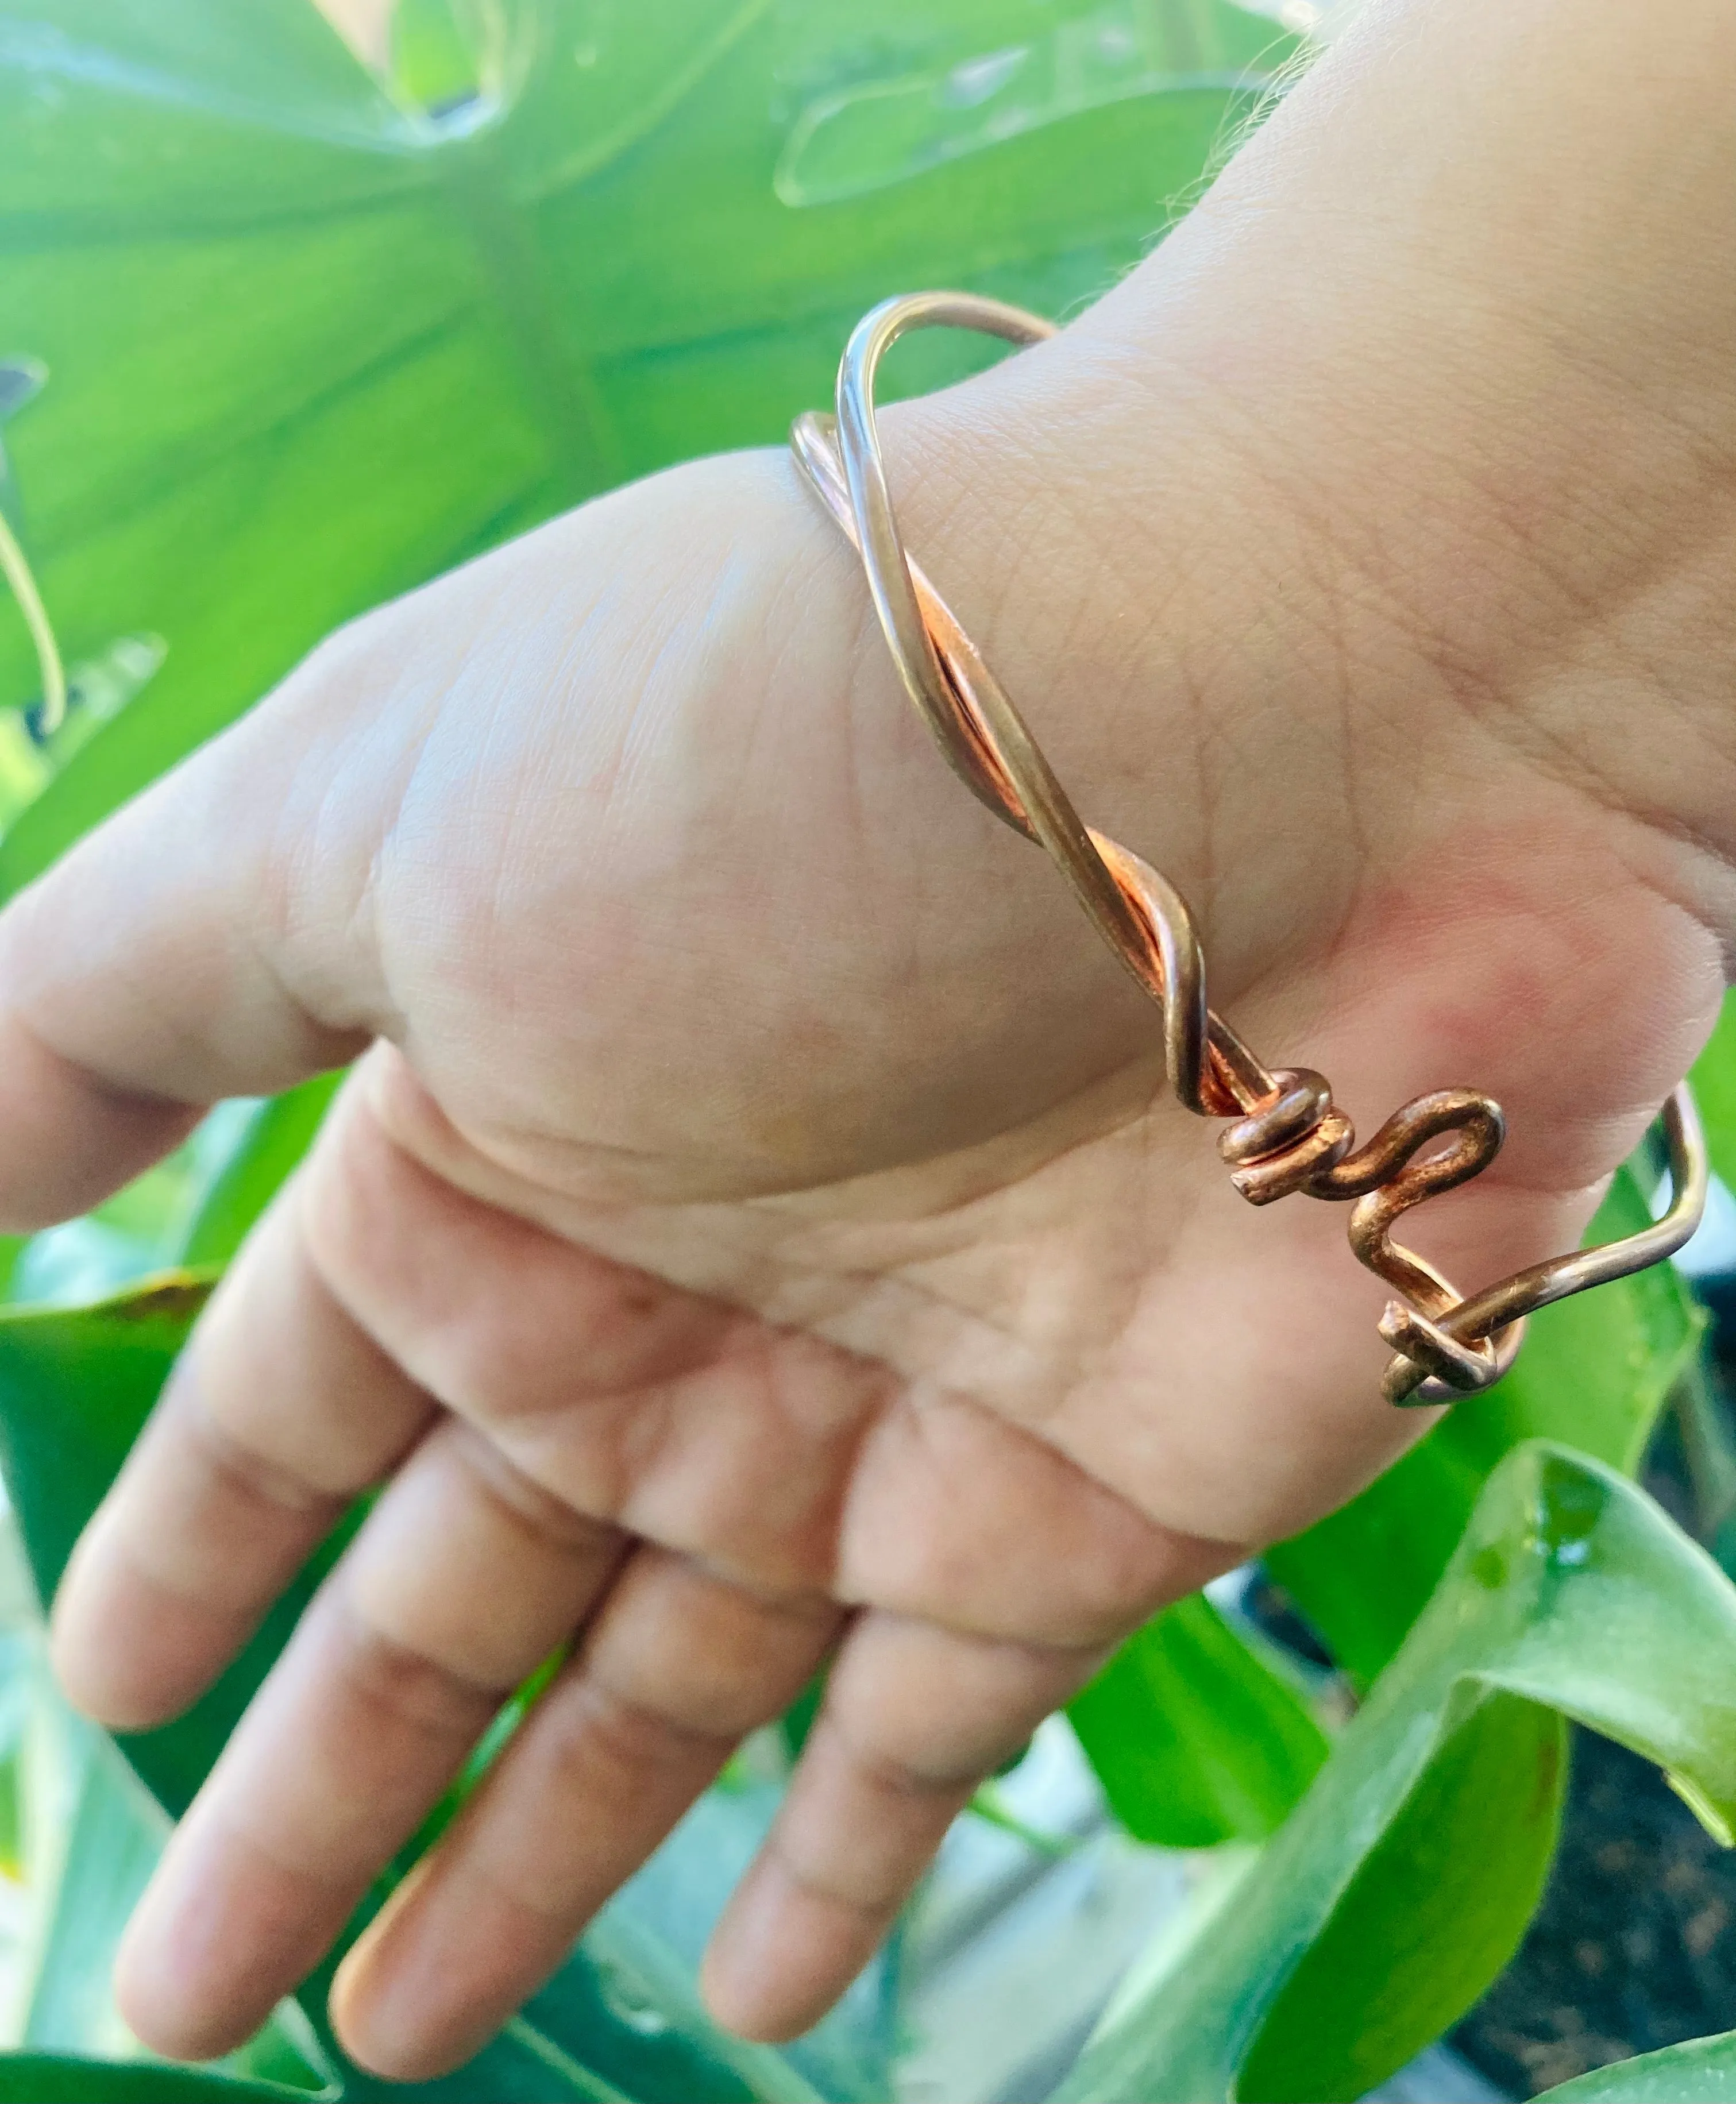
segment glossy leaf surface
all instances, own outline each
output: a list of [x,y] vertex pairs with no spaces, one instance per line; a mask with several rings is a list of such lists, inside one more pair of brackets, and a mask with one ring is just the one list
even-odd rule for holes
[[1541,2093],[1536,2104],[1736,2104],[1736,2031],[1685,2042],[1591,2071]]
[[1203,1595],[1196,1595],[1162,1612],[1126,1643],[1069,1707],[1068,1716],[1118,1820],[1137,1840],[1177,1847],[1204,1848],[1234,1838],[1260,1838],[1274,1830],[1302,1795],[1328,1755],[1328,1741],[1301,1696],[1249,1649]]
[[1564,1721],[1555,1710],[1509,1695],[1485,1699],[1444,1745],[1365,1861],[1282,1990],[1240,2077],[1237,2094],[1248,2104],[1332,2104],[1377,2085],[1444,2032],[1475,2001],[1516,1949],[1543,1891],[1557,1836],[1569,1745]]
[[[1408,1877],[1430,1861],[1430,1819],[1438,1823],[1442,1785],[1429,1772],[1456,1738],[1506,1731],[1485,1716],[1542,1708],[1577,1718],[1659,1761],[1709,1825],[1726,1830],[1736,1815],[1736,1586],[1641,1492],[1608,1467],[1538,1442],[1511,1453],[1492,1474],[1442,1584],[1297,1811],[1266,1848],[1211,1929],[1160,1977],[1132,1981],[1060,2093],[1076,2101],[1138,2097],[1143,2104],[1203,2104],[1233,2097],[1332,2099],[1359,2094],[1437,2032],[1455,1997],[1440,1972],[1460,1962],[1433,1937],[1405,1937],[1402,1910],[1419,1897]],[[1506,1781],[1521,1798],[1552,1815],[1546,1747]],[[1398,1853],[1402,1875],[1381,1879],[1382,1851]],[[1311,1947],[1335,1950],[1335,1969],[1309,1959]],[[1375,2007],[1382,2013],[1377,2035],[1359,2021]],[[1500,1747],[1502,1763],[1518,1759],[1518,1736]]]
[[[1531,1435],[1560,1438],[1627,1473],[1636,1468],[1666,1395],[1690,1361],[1703,1322],[1676,1273],[1662,1266],[1540,1313],[1515,1369],[1489,1397],[1462,1404],[1357,1500],[1265,1558],[1351,1676],[1368,1686],[1394,1656],[1453,1554],[1482,1487],[1505,1454]],[[1432,1830],[1417,1833],[1433,1863],[1411,1861],[1409,1844],[1395,1843],[1364,1870],[1346,1924],[1372,1909],[1380,1918],[1377,1943],[1412,1952],[1435,1991],[1414,2003],[1386,1993],[1379,1972],[1359,1959],[1359,1937],[1336,1925],[1304,1966],[1294,2013],[1314,1977],[1337,1983],[1339,2028],[1377,2057],[1396,2066],[1462,2013],[1488,1984],[1516,1946],[1546,1878],[1565,1783],[1566,1730],[1552,1712],[1507,1709],[1498,1720],[1460,1735],[1438,1754]],[[1588,1241],[1630,1231],[1648,1216],[1636,1176],[1624,1169],[1588,1233]],[[1535,1792],[1509,1787],[1517,1773],[1535,1777]]]

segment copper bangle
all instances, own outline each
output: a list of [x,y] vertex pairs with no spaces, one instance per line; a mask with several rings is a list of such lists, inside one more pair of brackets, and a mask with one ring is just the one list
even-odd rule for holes
[[1506,1128],[1497,1102],[1464,1087],[1436,1090],[1404,1104],[1362,1148],[1323,1077],[1305,1068],[1268,1068],[1207,1002],[1203,954],[1188,904],[1162,875],[1129,849],[1083,824],[1020,715],[944,602],[903,548],[873,419],[873,380],[881,357],[900,335],[931,325],[972,328],[1023,345],[1054,335],[1052,323],[976,295],[937,291],[886,300],[868,314],[852,333],[838,369],[836,418],[809,412],[792,426],[792,448],[808,481],[860,555],[879,620],[904,687],[955,772],[995,815],[1050,854],[1109,947],[1161,1010],[1167,1079],[1182,1104],[1198,1115],[1234,1119],[1218,1143],[1236,1189],[1256,1205],[1299,1191],[1319,1198],[1354,1201],[1347,1228],[1353,1253],[1395,1290],[1378,1324],[1392,1351],[1381,1386],[1393,1404],[1445,1402],[1489,1388],[1514,1362],[1531,1311],[1656,1263],[1679,1249],[1700,1223],[1709,1168],[1698,1117],[1685,1083],[1661,1110],[1672,1190],[1669,1209],[1648,1228],[1613,1241],[1533,1264],[1467,1298],[1426,1260],[1391,1239],[1392,1224],[1412,1206],[1475,1178],[1499,1150]]

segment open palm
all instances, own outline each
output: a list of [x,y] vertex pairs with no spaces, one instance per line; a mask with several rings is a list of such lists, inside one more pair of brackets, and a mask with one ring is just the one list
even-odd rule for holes
[[[150,2043],[200,2056],[237,2041],[317,1959],[519,1681],[559,1643],[573,1654],[479,1794],[349,1959],[334,1997],[341,2035],[363,2062],[407,2077],[454,2065],[526,1996],[729,1755],[830,1660],[826,1701],[776,1827],[713,1945],[707,1990],[724,2021],[770,2036],[810,2022],[865,1959],[966,1796],[1151,1611],[1350,1495],[1427,1421],[1381,1402],[1380,1287],[1351,1262],[1336,1208],[1243,1206],[1203,1128],[1166,1093],[1156,1023],[1041,862],[962,794],[899,698],[852,559],[780,457],[744,456],[686,468],[595,504],[341,634],[247,720],[102,829],[0,919],[4,1210],[25,1225],[83,1207],[174,1142],[203,1105],[360,1056],[312,1154],[243,1250],[69,1572],[57,1607],[57,1660],[74,1698],[112,1725],[148,1724],[193,1699],[359,1491],[378,1500],[176,1836],[123,1959],[123,2005]],[[1442,555],[1499,542],[1510,510],[1488,485],[1381,511],[1388,426],[1426,457],[1428,435],[1397,408],[1354,447],[1316,394],[1273,415],[1282,449],[1252,445],[1232,384],[1189,392],[1235,301],[1206,286],[1180,334],[1167,407],[1142,396],[1132,440],[1113,300],[1058,341],[902,418],[892,443],[911,537],[1044,738],[1085,814],[1167,870],[1199,910],[1216,1005],[1271,1061],[1323,1069],[1364,1130],[1420,1089],[1467,1084],[1502,1100],[1514,1138],[1479,1183],[1433,1207],[1416,1238],[1468,1286],[1573,1243],[1606,1176],[1686,1067],[1717,1003],[1725,863],[1691,818],[1727,755],[1663,810],[1645,753],[1560,729],[1565,685],[1700,723],[1716,576],[1690,503],[1651,543],[1671,595],[1602,589],[1628,551],[1537,540],[1493,578]],[[1157,259],[1180,282],[1218,238],[1208,207]]]

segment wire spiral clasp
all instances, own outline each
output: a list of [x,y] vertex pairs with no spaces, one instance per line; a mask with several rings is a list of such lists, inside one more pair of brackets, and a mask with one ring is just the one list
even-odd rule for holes
[[1219,1142],[1234,1184],[1251,1202],[1264,1205],[1293,1192],[1352,1202],[1348,1233],[1356,1257],[1395,1289],[1378,1327],[1393,1348],[1382,1390],[1394,1404],[1447,1401],[1488,1388],[1514,1362],[1527,1316],[1539,1307],[1646,1267],[1678,1250],[1700,1222],[1709,1171],[1698,1117],[1685,1085],[1676,1090],[1661,1112],[1673,1188],[1670,1209],[1649,1228],[1613,1242],[1541,1262],[1466,1297],[1424,1259],[1392,1240],[1392,1226],[1410,1207],[1477,1176],[1503,1142],[1503,1113],[1491,1097],[1465,1088],[1435,1090],[1403,1105],[1362,1148],[1323,1077],[1306,1069],[1268,1069],[1207,1002],[1203,954],[1187,903],[1161,874],[1123,846],[1084,826],[1018,713],[944,602],[903,549],[873,421],[872,382],[880,359],[901,334],[930,325],[973,328],[1022,345],[1053,336],[1054,324],[997,301],[939,291],[890,299],[868,312],[852,333],[839,368],[836,417],[806,413],[792,426],[792,446],[804,475],[861,556],[879,619],[905,688],[956,772],[990,811],[1051,854],[1112,951],[1162,1009],[1167,1077],[1181,1103],[1197,1114],[1234,1119]]

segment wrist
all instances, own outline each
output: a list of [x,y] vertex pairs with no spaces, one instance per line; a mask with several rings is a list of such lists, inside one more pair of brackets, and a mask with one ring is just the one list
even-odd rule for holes
[[1127,826],[1209,912],[1236,839],[1237,773],[1294,782],[1298,836],[1272,841],[1268,798],[1251,796],[1274,899],[1289,898],[1326,831],[1355,818],[1318,761],[1323,749],[1398,825],[1372,827],[1363,845],[1374,860],[1490,821],[1492,790],[1505,783],[1522,826],[1528,800],[1560,791],[1630,820],[1636,866],[1736,947],[1736,742],[1728,708],[1736,643],[1726,585],[1735,522],[1736,396],[1725,356],[1736,280],[1723,181],[1736,127],[1707,125],[1680,152],[1680,115],[1708,65],[1728,67],[1710,9],[1689,8],[1662,47],[1654,25],[1602,17],[1588,43],[1573,41],[1569,78],[1526,60],[1529,46],[1560,31],[1555,0],[1523,7],[1373,9],[1146,265],[1062,334],[968,385],[887,416],[887,453],[907,537],[1046,739],[1093,821]]

